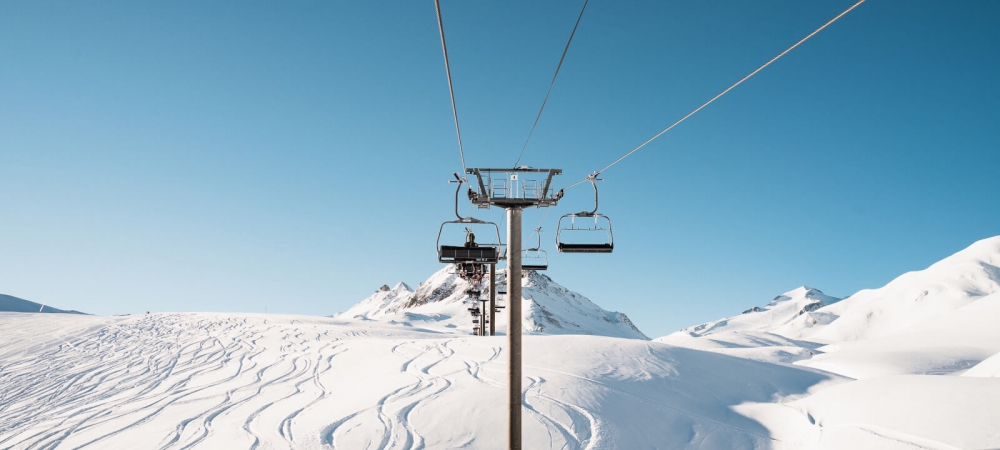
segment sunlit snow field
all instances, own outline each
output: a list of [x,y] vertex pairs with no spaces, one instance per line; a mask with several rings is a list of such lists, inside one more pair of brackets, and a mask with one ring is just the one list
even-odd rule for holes
[[[0,331],[3,335],[0,416],[0,448],[183,448],[195,445],[206,448],[503,448],[506,429],[504,338],[459,337],[367,324],[363,327],[315,317],[220,314],[158,314],[128,317],[101,317],[0,313]],[[590,336],[530,336],[525,339],[526,408],[524,434],[527,448],[660,448],[685,444],[706,447],[770,447],[784,442],[771,437],[766,425],[732,411],[736,405],[800,396],[816,385],[842,380],[807,369],[778,366],[644,341]]]
[[[842,301],[805,287],[786,292],[764,306],[653,340],[645,339],[624,314],[606,310],[541,275],[525,275],[524,324],[533,333],[524,337],[524,440],[526,449],[977,449],[1000,448],[1000,237],[980,241],[923,271],[907,273],[879,289],[862,291]],[[263,449],[379,449],[506,448],[506,337],[473,337],[463,281],[443,269],[412,291],[404,285],[381,289],[346,312],[331,318],[266,314],[174,313],[105,317],[72,314],[0,312],[0,449],[146,448]]]

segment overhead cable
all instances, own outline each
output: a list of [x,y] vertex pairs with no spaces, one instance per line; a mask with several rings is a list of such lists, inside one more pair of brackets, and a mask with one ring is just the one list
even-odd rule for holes
[[567,189],[585,182],[610,168],[673,128],[730,91],[768,66],[845,15],[867,0],[861,0],[856,3],[791,46],[764,64],[697,108],[655,135],[606,166],[601,169],[594,172],[583,179],[562,189]]
[[447,49],[439,0],[435,0],[435,4],[440,35],[443,52],[447,78],[452,107],[461,159],[462,165],[462,177],[464,178],[467,171],[466,167],[457,111],[454,93]]
[[585,0],[580,13],[567,42],[549,86],[548,90],[545,96],[538,113],[514,166],[516,168],[525,151],[527,145],[536,127],[543,112],[550,94],[552,90],[562,64],[565,58],[576,31],[581,20],[589,0]]

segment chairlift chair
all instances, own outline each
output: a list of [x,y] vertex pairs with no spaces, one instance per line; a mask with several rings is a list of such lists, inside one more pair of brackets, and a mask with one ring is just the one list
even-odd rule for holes
[[[588,179],[593,185],[595,193],[595,208],[591,211],[584,211],[573,214],[568,214],[561,217],[557,223],[556,242],[557,250],[562,253],[612,253],[614,246],[612,227],[610,218],[597,212],[598,206],[598,194],[595,175],[591,175]],[[588,242],[568,242],[562,232],[577,233],[591,237],[600,237],[603,239],[595,239]],[[577,218],[593,219],[593,225],[577,225]],[[569,219],[567,227],[562,225],[564,219]]]
[[498,291],[497,296],[495,300],[494,307],[497,312],[501,309],[505,308],[506,304],[506,291]]
[[548,262],[547,251],[540,249],[540,245],[541,241],[540,237],[541,227],[535,228],[535,234],[539,237],[535,247],[522,250],[522,271],[528,271],[547,270]]
[[467,288],[465,291],[466,294],[477,298],[481,296],[482,292],[482,291],[475,286],[474,286]]
[[[462,217],[458,212],[458,197],[464,180],[454,174],[459,183],[455,195],[455,213],[457,220],[447,221],[441,224],[436,243],[439,262],[458,265],[460,277],[467,279],[481,279],[485,272],[485,264],[496,264],[500,258],[501,241],[499,228],[496,223],[485,221],[471,217]],[[493,226],[496,237],[494,242],[474,246],[458,245],[441,245],[441,239],[445,226],[460,224],[466,226],[467,237],[472,231],[467,225],[478,225]]]

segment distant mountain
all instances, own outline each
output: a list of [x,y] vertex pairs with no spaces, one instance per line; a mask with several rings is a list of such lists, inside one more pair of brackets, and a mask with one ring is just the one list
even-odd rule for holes
[[739,315],[687,328],[656,340],[661,342],[772,362],[796,363],[856,378],[903,374],[961,374],[967,371],[973,376],[996,376],[1000,349],[1000,254],[1000,236],[979,241],[923,270],[903,274],[881,288],[865,290],[839,301],[816,290],[803,287],[780,296],[763,308],[752,308]]
[[809,327],[825,320],[824,316],[820,313],[814,313],[819,309],[837,302],[842,299],[826,295],[818,289],[803,286],[778,296],[762,308],[755,306],[744,311],[739,315],[714,321],[683,329],[676,333],[697,337],[733,331],[743,331],[774,332],[786,328]]
[[944,317],[1000,291],[1000,236],[979,241],[923,270],[903,274],[879,289],[863,290],[832,306],[819,310],[833,318],[828,323],[802,333],[803,337],[830,342],[866,339],[887,336],[941,321]]
[[[456,275],[450,266],[440,270],[412,290],[405,283],[399,283],[392,288],[384,285],[372,295],[335,317],[339,319],[378,320],[425,328],[448,330],[472,330],[472,317],[467,308],[480,305],[479,300],[466,292],[470,284]],[[542,273],[531,271],[522,276],[522,318],[524,332],[539,334],[585,334],[640,339],[648,339],[630,320],[624,313],[605,310],[583,296],[560,285]],[[502,310],[497,316],[497,327],[501,332],[506,326],[506,310]],[[506,291],[506,277],[502,271],[497,278],[498,291]],[[484,289],[483,298],[487,295],[488,287]]]
[[763,307],[754,306],[737,315],[686,328],[655,340],[659,342],[727,354],[733,356],[772,362],[789,363],[812,357],[820,344],[800,341],[786,337],[784,331],[808,328],[830,320],[828,316],[819,311],[824,307],[840,302],[839,298],[828,296],[818,289],[802,286],[778,296]]
[[64,310],[58,309],[12,296],[0,294],[0,311],[7,312],[42,313],[56,313],[79,314],[86,314],[81,312],[73,310]]

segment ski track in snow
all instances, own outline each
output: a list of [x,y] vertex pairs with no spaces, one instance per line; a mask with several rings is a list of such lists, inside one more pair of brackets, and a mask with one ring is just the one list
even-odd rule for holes
[[[0,355],[0,448],[34,449],[119,448],[142,435],[141,447],[163,449],[218,448],[219,441],[211,442],[218,429],[239,429],[244,443],[224,441],[226,448],[298,448],[307,443],[314,448],[356,448],[357,438],[366,436],[368,449],[425,449],[425,438],[411,421],[414,410],[448,392],[458,382],[480,384],[504,393],[506,384],[487,375],[486,364],[503,364],[500,346],[487,347],[483,358],[460,357],[451,346],[470,338],[397,340],[390,352],[398,358],[399,370],[412,380],[382,397],[372,406],[338,417],[328,417],[320,430],[297,428],[297,420],[335,394],[322,378],[337,366],[338,356],[350,351],[350,340],[357,331],[292,322],[281,323],[258,318],[256,322],[233,315],[162,314],[111,320],[104,328],[47,346],[43,351]],[[529,377],[525,395],[525,421],[538,420],[550,434],[550,449],[595,449],[600,422],[586,410],[541,392],[545,378]]]
[[[366,449],[504,448],[506,435],[506,339],[443,334],[375,324],[358,325],[325,318],[228,314],[181,313],[126,317],[57,317],[45,319],[0,314],[0,335],[14,329],[36,331],[0,341],[0,449],[148,448],[153,449]],[[533,336],[526,341],[523,405],[523,434],[527,448],[594,450],[621,448],[814,448],[817,439],[848,439],[896,448],[949,449],[949,434],[938,440],[921,430],[839,418],[820,420],[807,411],[830,403],[809,397],[773,416],[777,434],[731,408],[746,402],[781,402],[781,392],[797,396],[816,383],[846,380],[787,365],[775,365],[644,341],[590,336]],[[949,377],[962,389],[991,383],[991,379]],[[979,442],[994,443],[987,435]]]
[[[277,332],[283,335],[276,359],[260,360],[266,350],[257,343],[264,333],[272,333],[272,326],[262,332],[232,318],[189,322],[168,316],[112,324],[94,334],[63,343],[26,360],[4,361],[0,378],[0,447],[35,449],[97,447],[110,438],[153,420],[170,406],[198,403],[212,405],[206,409],[192,408],[186,410],[198,412],[177,422],[176,427],[156,448],[193,448],[213,434],[213,419],[261,398],[274,398],[265,391],[292,385],[295,390],[257,408],[247,416],[245,429],[255,443],[259,442],[254,420],[270,406],[299,395],[314,399],[284,418],[276,432],[289,443],[293,441],[292,423],[297,415],[328,394],[318,377],[331,368],[331,360],[338,354],[339,339],[324,343],[322,332],[308,337],[305,331],[294,326]],[[86,440],[69,443],[67,438],[74,435],[87,436]]]

